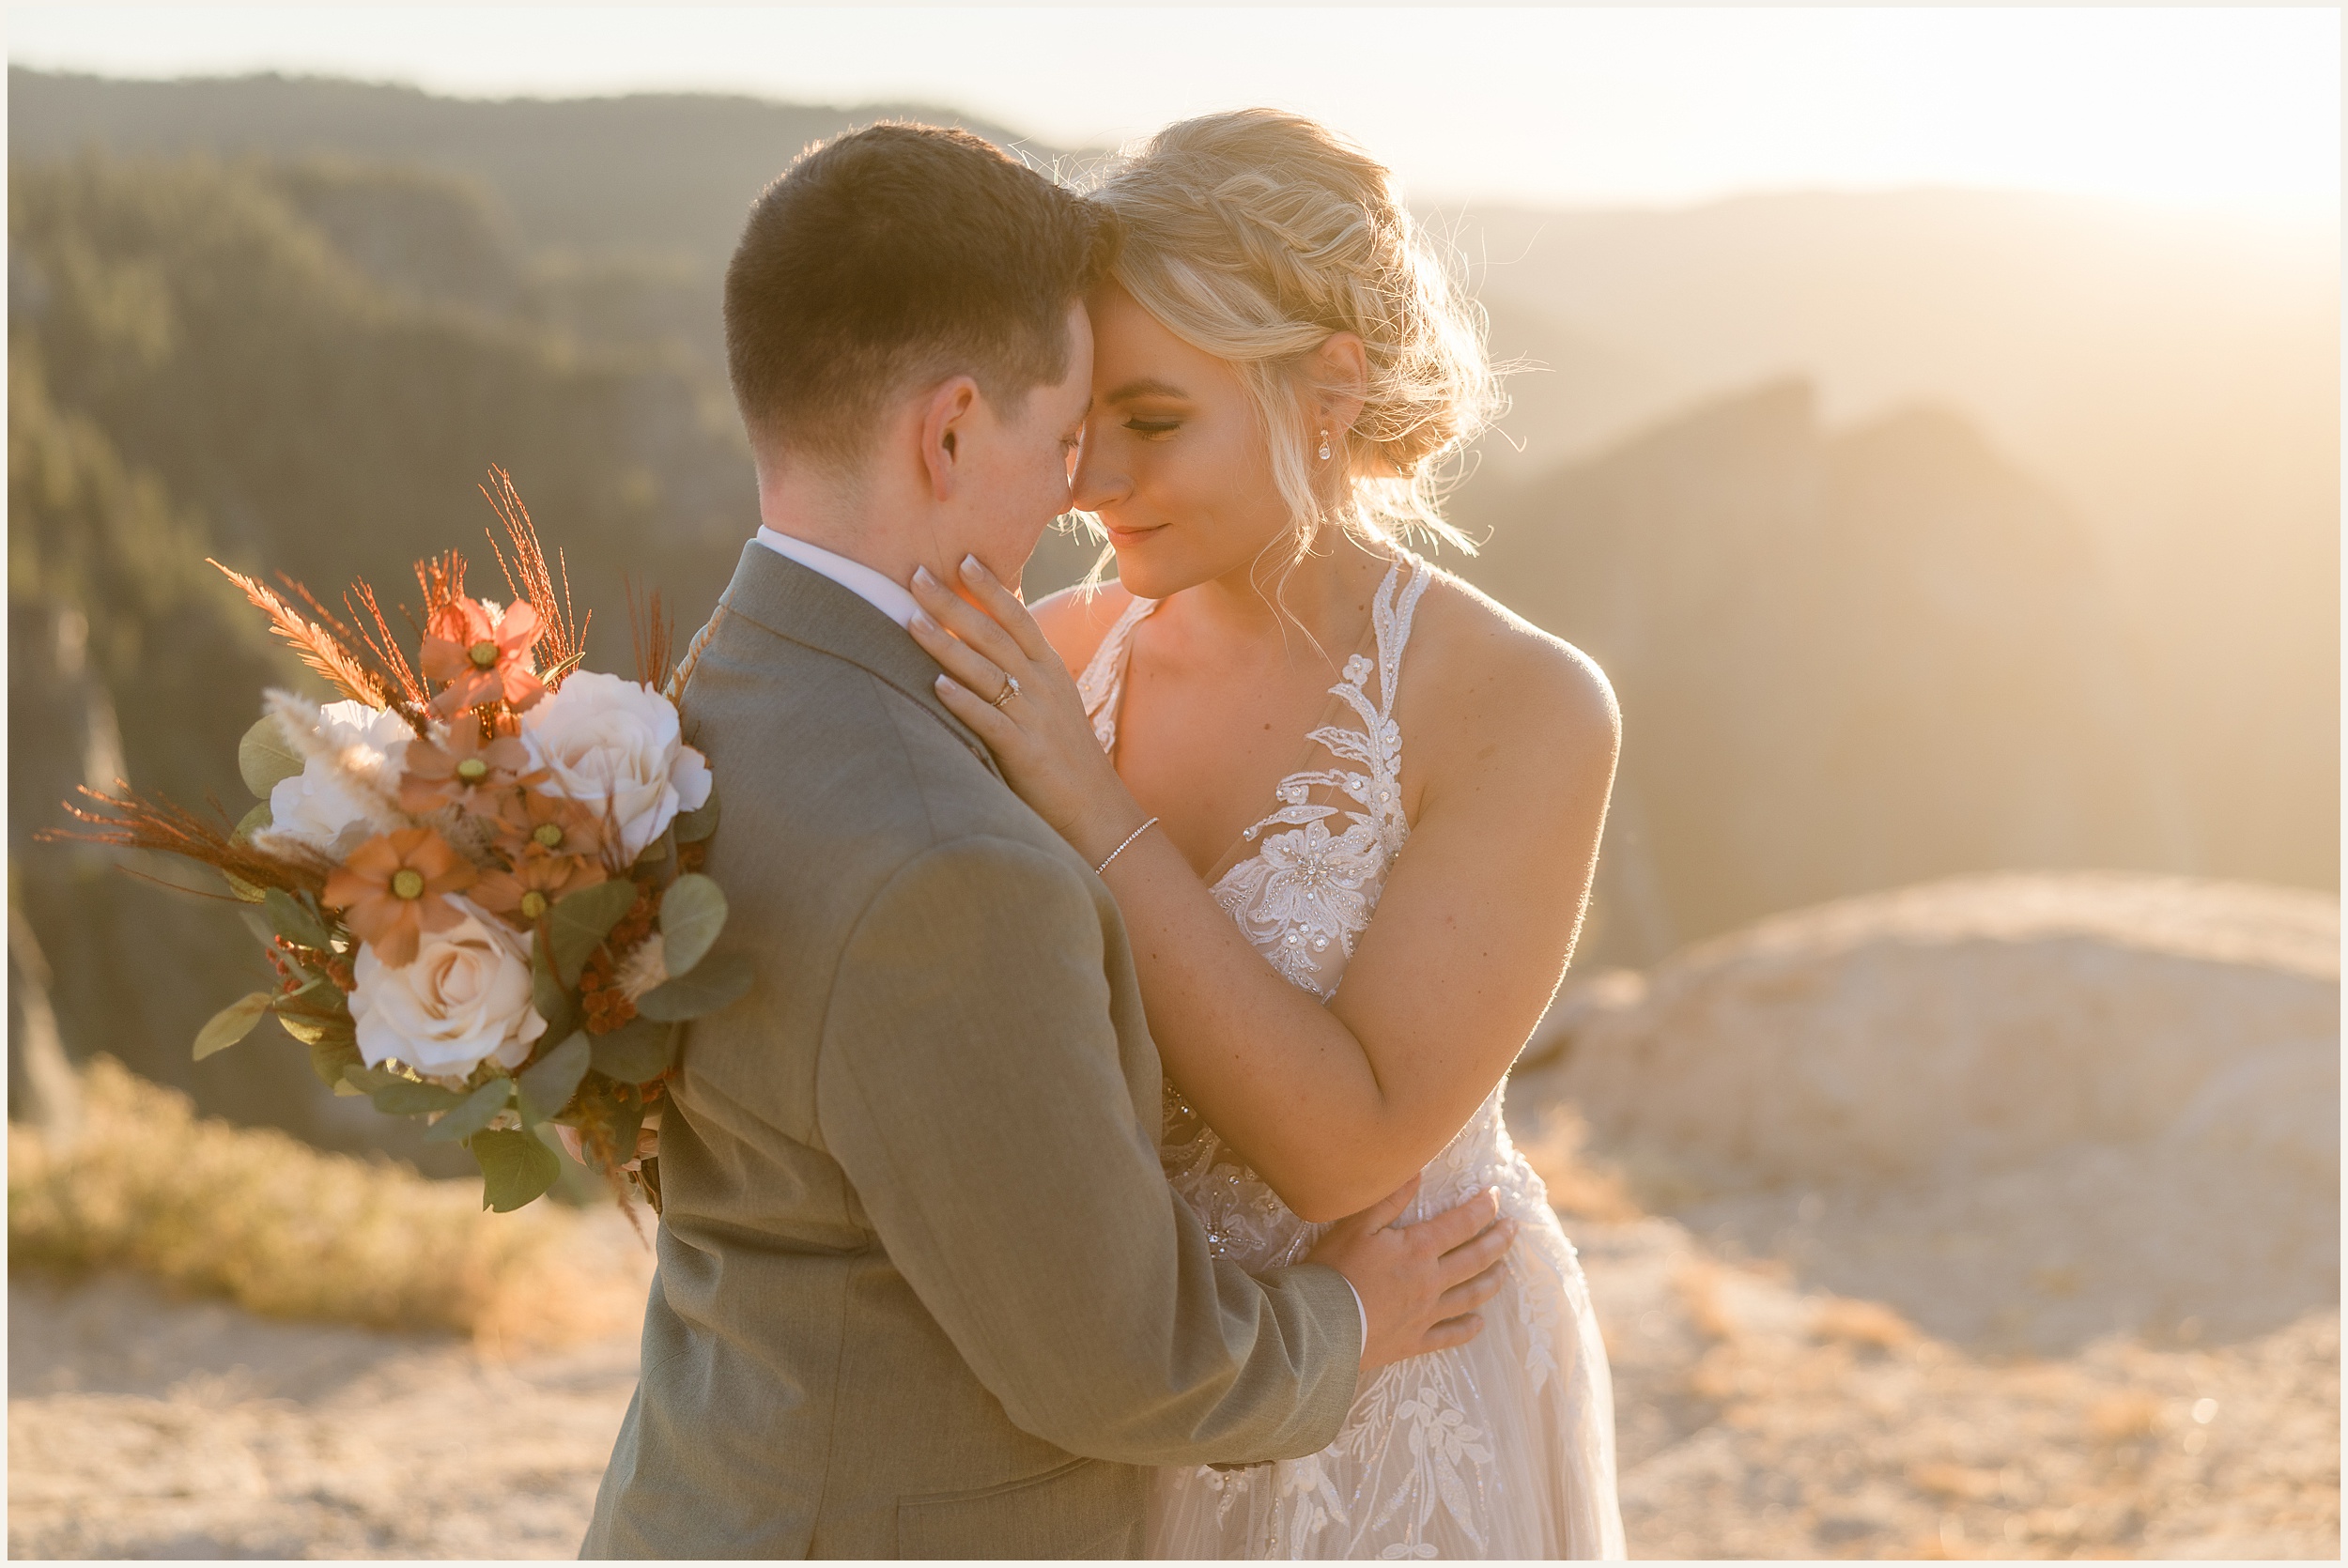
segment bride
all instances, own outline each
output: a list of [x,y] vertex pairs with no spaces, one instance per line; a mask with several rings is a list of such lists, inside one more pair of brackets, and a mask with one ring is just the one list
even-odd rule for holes
[[1014,788],[1098,869],[1121,905],[1166,1079],[1166,1167],[1224,1253],[1257,1269],[1301,1258],[1324,1228],[1419,1176],[1412,1221],[1492,1185],[1521,1229],[1479,1336],[1369,1378],[1335,1444],[1298,1462],[1158,1471],[1149,1512],[1151,1555],[1164,1558],[1621,1557],[1609,1372],[1577,1256],[1502,1123],[1502,1078],[1559,983],[1587,899],[1619,730],[1610,687],[1591,661],[1409,551],[1413,530],[1465,547],[1434,505],[1432,467],[1479,431],[1493,397],[1477,324],[1395,199],[1385,169],[1313,121],[1260,109],[1192,120],[1166,130],[1099,192],[1126,231],[1115,276],[1089,300],[1097,370],[1074,488],[1115,548],[1117,581],[1024,607],[971,560],[960,593],[918,577],[915,635],[948,672],[941,696],[992,747]]

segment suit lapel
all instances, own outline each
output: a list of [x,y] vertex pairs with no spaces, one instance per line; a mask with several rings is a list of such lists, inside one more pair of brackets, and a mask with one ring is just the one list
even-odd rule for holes
[[851,663],[893,687],[942,724],[999,777],[1001,772],[985,745],[941,702],[934,684],[942,669],[894,622],[856,592],[752,540],[746,544],[736,571],[719,604],[725,614],[738,615],[782,638]]

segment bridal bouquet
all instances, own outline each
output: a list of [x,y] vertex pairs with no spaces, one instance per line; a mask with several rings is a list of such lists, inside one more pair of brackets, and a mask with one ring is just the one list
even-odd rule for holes
[[339,1094],[364,1095],[386,1115],[430,1118],[426,1139],[464,1143],[485,1174],[485,1207],[508,1212],[545,1193],[561,1169],[543,1130],[567,1124],[590,1162],[617,1183],[669,1068],[675,1024],[731,1004],[750,983],[747,960],[710,952],[728,913],[719,887],[698,869],[718,820],[712,776],[703,755],[686,744],[657,595],[636,636],[640,680],[580,669],[582,632],[505,474],[489,493],[514,553],[490,544],[512,594],[503,605],[467,592],[464,559],[453,551],[416,565],[423,598],[420,645],[411,662],[364,582],[345,594],[346,622],[288,578],[286,595],[221,566],[306,663],[344,695],[323,705],[274,689],[237,752],[242,779],[259,802],[237,824],[118,787],[70,810],[87,826],[62,836],[180,855],[217,869],[262,944],[278,983],[231,1004],[204,1025],[193,1045],[198,1060],[239,1042],[268,1014],[307,1048],[315,1072]]

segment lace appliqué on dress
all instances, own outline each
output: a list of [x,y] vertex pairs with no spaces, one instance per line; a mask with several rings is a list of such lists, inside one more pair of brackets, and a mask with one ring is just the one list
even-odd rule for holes
[[[1534,1173],[1512,1145],[1503,1118],[1504,1084],[1427,1168],[1406,1222],[1430,1217],[1488,1186],[1498,1187],[1502,1209],[1526,1225],[1507,1260],[1507,1283],[1486,1314],[1513,1320],[1463,1349],[1425,1356],[1383,1368],[1360,1392],[1336,1441],[1317,1455],[1244,1468],[1160,1470],[1152,1481],[1151,1556],[1269,1558],[1621,1555],[1605,1372],[1578,1266]],[[1276,807],[1243,832],[1256,850],[1213,884],[1214,898],[1281,976],[1324,1000],[1334,994],[1409,832],[1400,794],[1401,736],[1393,710],[1413,614],[1433,574],[1407,556],[1387,573],[1371,603],[1377,657],[1352,655],[1332,691],[1355,719],[1310,731],[1336,765],[1290,774],[1275,788]],[[1169,1181],[1202,1222],[1213,1251],[1259,1272],[1300,1261],[1328,1227],[1301,1221],[1168,1084],[1161,1156]],[[1113,753],[1134,630],[1157,606],[1136,598],[1112,627],[1078,682],[1097,739]],[[1586,1345],[1573,1368],[1575,1453],[1544,1456],[1531,1415],[1536,1404],[1563,1401],[1559,1347]]]
[[[1332,723],[1309,733],[1344,766],[1291,774],[1277,786],[1278,807],[1243,831],[1243,839],[1261,843],[1259,852],[1231,868],[1212,889],[1219,903],[1284,976],[1325,999],[1334,994],[1359,934],[1367,928],[1383,880],[1409,833],[1400,792],[1401,739],[1393,713],[1402,651],[1413,613],[1429,577],[1423,566],[1400,582],[1398,567],[1383,580],[1371,606],[1379,659],[1354,653],[1331,693],[1353,712],[1359,728]],[[1326,803],[1331,795],[1352,803],[1349,807]],[[1374,673],[1376,696],[1367,687]]]

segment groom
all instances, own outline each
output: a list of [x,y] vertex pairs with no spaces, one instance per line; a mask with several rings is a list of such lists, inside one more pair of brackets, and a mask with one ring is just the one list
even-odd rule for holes
[[950,580],[966,554],[1013,582],[1047,521],[1069,507],[1068,466],[1089,404],[1091,349],[1081,293],[1104,272],[1114,241],[1099,211],[964,132],[883,124],[807,154],[756,202],[725,282],[729,368],[759,468],[761,516],[684,694],[685,715],[721,781],[726,815],[710,859],[758,979],[744,1000],[691,1028],[659,1137],[664,1207],[641,1372],[582,1556],[1122,1556],[1140,1550],[1145,1466],[1248,1463],[1313,1453],[1334,1439],[1363,1372],[1414,1352],[1435,1322],[1481,1303],[1506,1237],[1486,1198],[1404,1231],[1398,1201],[1336,1227],[1308,1262],[1254,1278],[1225,1260],[1159,1174],[1160,1075],[1116,903],[1089,867],[1002,784],[986,751],[935,697],[936,668],[904,632],[916,567]]

